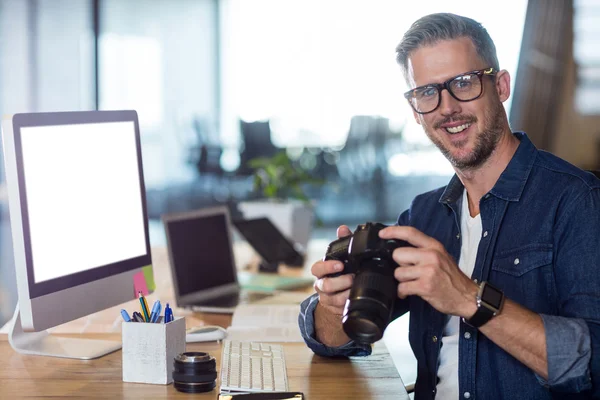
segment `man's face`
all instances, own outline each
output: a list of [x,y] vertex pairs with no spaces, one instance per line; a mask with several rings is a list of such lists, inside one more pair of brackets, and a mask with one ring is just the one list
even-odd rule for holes
[[[506,119],[502,103],[509,96],[508,87],[504,88],[509,77],[505,70],[492,77],[482,76],[483,93],[480,98],[467,102],[458,101],[446,90],[441,90],[441,103],[432,113],[422,114],[414,113],[416,119],[432,142],[436,145],[455,168],[462,170],[474,169],[480,166],[490,157],[503,134]],[[449,40],[415,50],[409,58],[408,77],[412,88],[434,83],[442,83],[449,79],[461,74],[490,67],[479,57],[471,40],[466,37],[454,40]],[[501,88],[496,85],[498,78],[502,81]]]

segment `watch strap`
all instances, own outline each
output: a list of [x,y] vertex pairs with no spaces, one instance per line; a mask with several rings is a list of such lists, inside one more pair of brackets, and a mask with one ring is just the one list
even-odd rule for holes
[[488,308],[483,305],[479,305],[477,310],[473,316],[467,320],[468,319],[463,319],[465,323],[469,324],[473,327],[478,328],[488,322],[495,314],[492,310]]
[[[496,288],[490,285],[485,281],[480,284],[480,289],[476,298],[477,300],[477,310],[473,316],[467,320],[468,319],[463,318],[463,321],[473,327],[478,328],[482,326],[486,323],[499,312],[502,307],[504,300],[504,296],[502,292]],[[493,288],[491,289],[500,293],[502,297],[498,308],[487,303],[483,299],[485,291],[489,288]]]

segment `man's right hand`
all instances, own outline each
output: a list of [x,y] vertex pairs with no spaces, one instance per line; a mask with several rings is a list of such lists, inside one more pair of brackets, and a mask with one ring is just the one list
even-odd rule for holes
[[[327,261],[318,261],[311,267],[311,272],[317,279],[315,283],[315,289],[319,296],[319,301],[314,313],[315,323],[315,332],[317,340],[326,345],[332,347],[336,347],[344,344],[350,341],[350,339],[343,330],[341,320],[345,304],[349,296],[350,289],[354,278],[354,274],[347,274],[336,277],[325,276],[343,270],[343,263],[336,260],[329,260]],[[351,235],[351,230],[345,225],[338,227],[337,234],[338,238],[345,237]]]

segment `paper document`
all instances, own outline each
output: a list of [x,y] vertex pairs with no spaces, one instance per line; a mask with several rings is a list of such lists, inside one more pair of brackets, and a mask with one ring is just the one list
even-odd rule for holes
[[251,291],[272,292],[280,290],[289,290],[301,288],[311,287],[314,283],[315,278],[311,276],[283,276],[275,274],[259,273],[252,273],[241,271],[237,273],[238,281],[242,288]]
[[272,296],[268,296],[251,302],[254,305],[299,305],[311,295],[304,292],[284,291],[278,291]]
[[231,325],[227,330],[227,340],[234,340],[253,341],[268,342],[303,342],[298,325],[298,317],[300,310],[300,305],[260,305],[248,304],[238,306],[234,312]]

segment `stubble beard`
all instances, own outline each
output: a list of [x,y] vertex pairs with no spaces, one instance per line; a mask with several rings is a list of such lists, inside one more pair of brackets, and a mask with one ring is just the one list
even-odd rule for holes
[[[452,165],[456,169],[463,171],[473,170],[481,166],[488,160],[495,150],[497,145],[501,138],[503,133],[503,108],[502,103],[498,102],[493,107],[492,113],[485,117],[483,131],[478,135],[473,151],[466,156],[460,157],[453,155],[452,151],[442,143],[441,139],[434,135],[429,129],[425,129],[425,133]],[[477,118],[473,117],[456,116],[435,124],[439,125],[455,120],[468,120],[473,124],[477,123]],[[468,141],[454,144],[454,147],[462,148],[467,145]]]

